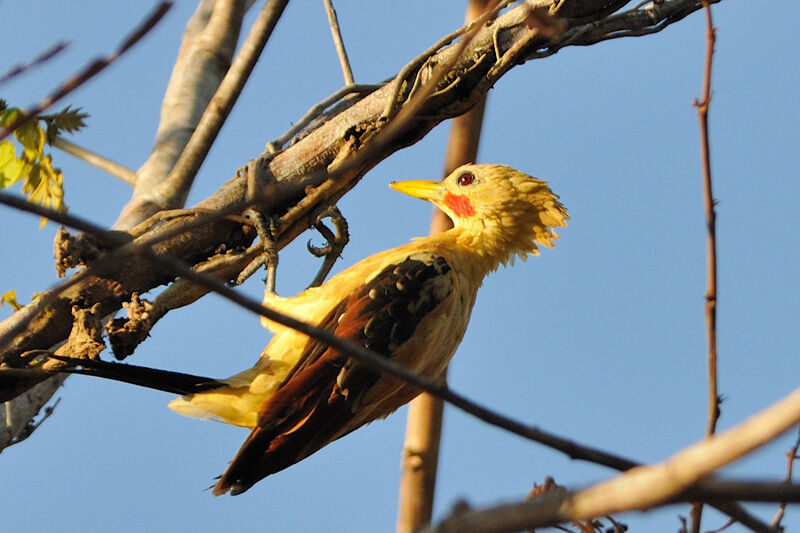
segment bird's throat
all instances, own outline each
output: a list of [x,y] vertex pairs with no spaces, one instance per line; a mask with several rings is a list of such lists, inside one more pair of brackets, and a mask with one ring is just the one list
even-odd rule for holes
[[445,204],[449,207],[456,216],[463,217],[473,216],[475,212],[474,208],[469,198],[463,195],[456,195],[449,192],[445,194],[444,199]]

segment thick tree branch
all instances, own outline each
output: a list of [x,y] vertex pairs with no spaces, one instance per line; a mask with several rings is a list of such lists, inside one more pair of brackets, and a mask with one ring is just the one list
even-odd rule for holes
[[162,102],[161,115],[153,149],[149,158],[138,170],[136,184],[131,199],[123,209],[115,225],[119,229],[128,229],[159,210],[182,207],[186,193],[191,182],[184,181],[180,191],[155,191],[171,172],[197,127],[203,114],[229,68],[238,42],[243,17],[248,6],[246,0],[234,0],[227,2],[212,0],[202,0],[186,27],[179,52]]

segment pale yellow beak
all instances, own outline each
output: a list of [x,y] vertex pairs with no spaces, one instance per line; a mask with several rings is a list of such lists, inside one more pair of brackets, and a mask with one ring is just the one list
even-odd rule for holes
[[445,186],[440,182],[417,180],[392,182],[388,185],[394,189],[405,194],[428,201],[441,200],[446,190]]

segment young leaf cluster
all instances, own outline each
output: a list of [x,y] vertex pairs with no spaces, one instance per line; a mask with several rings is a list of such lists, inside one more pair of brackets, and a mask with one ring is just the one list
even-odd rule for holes
[[[74,132],[85,125],[84,120],[88,115],[77,109],[73,110],[68,106],[61,111],[53,114],[39,116],[24,123],[14,131],[14,137],[21,146],[21,151],[18,156],[15,144],[10,140],[0,141],[0,189],[9,187],[18,181],[22,181],[22,193],[27,195],[29,201],[63,212],[67,210],[63,200],[63,175],[60,169],[54,167],[50,155],[44,153],[45,144],[50,143],[62,132]],[[25,116],[25,112],[18,108],[8,107],[5,101],[0,100],[0,128],[6,128],[16,123]],[[42,218],[40,227],[45,224],[46,219]]]

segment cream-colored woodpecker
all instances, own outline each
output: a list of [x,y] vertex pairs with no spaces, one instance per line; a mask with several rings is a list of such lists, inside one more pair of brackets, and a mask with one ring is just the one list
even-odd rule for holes
[[[393,189],[429,201],[446,212],[455,223],[452,229],[373,255],[338,274],[319,287],[310,288],[290,299],[266,293],[265,305],[334,333],[426,376],[438,377],[462,341],[482,279],[501,264],[539,252],[536,243],[550,247],[557,236],[552,228],[566,225],[567,212],[545,182],[502,165],[463,165],[441,181],[408,181],[391,183]],[[214,495],[242,493],[263,478],[300,461],[326,445],[369,422],[387,416],[417,395],[418,390],[383,374],[314,339],[276,323],[263,320],[274,336],[254,367],[221,381],[222,386],[175,399],[169,406],[181,414],[212,419],[253,429],[214,488]]]

